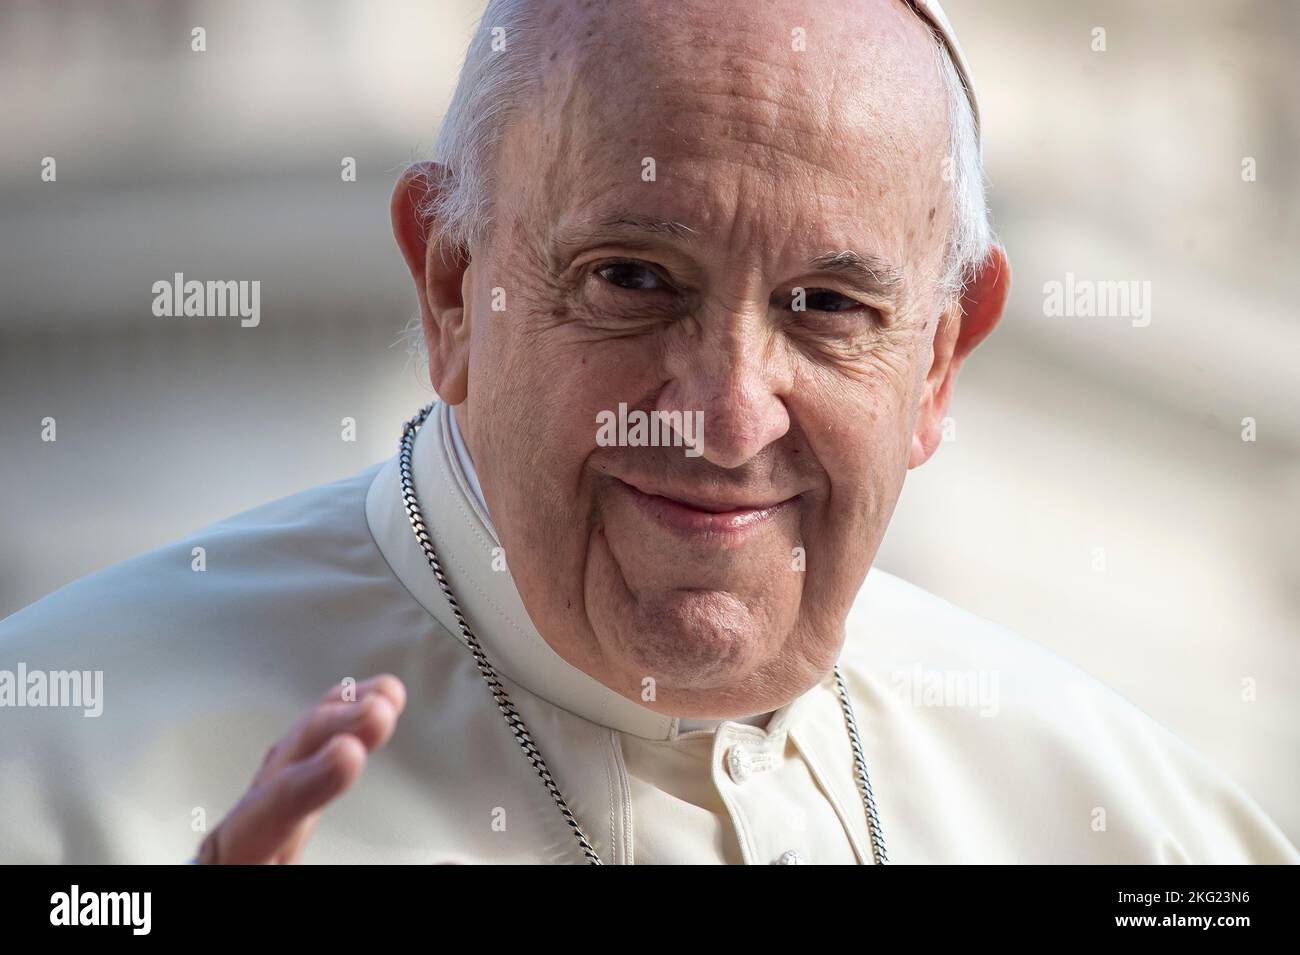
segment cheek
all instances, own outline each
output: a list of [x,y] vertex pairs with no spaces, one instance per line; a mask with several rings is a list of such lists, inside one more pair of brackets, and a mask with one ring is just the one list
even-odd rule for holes
[[816,455],[829,475],[832,489],[854,496],[856,488],[880,487],[880,478],[904,470],[914,423],[916,405],[923,374],[916,373],[916,355],[902,343],[893,346],[877,348],[850,367],[823,367],[802,375],[791,405]]
[[900,347],[887,353],[875,351],[849,370],[842,367],[805,375],[792,409],[806,435],[812,452],[825,472],[830,492],[810,514],[809,566],[819,569],[808,577],[808,586],[828,602],[827,609],[839,609],[842,597],[856,591],[879,546],[906,476],[915,408],[915,387],[911,356]]
[[549,512],[548,524],[567,523],[568,528],[552,528],[553,533],[579,533],[592,507],[590,457],[597,450],[598,414],[617,410],[620,401],[634,407],[652,393],[657,383],[652,347],[645,339],[593,340],[579,325],[547,323],[542,303],[521,303],[520,316],[494,315],[495,325],[475,344],[470,377],[471,407],[480,446],[484,448],[485,469],[504,476],[498,497],[533,501],[529,523],[539,523]]

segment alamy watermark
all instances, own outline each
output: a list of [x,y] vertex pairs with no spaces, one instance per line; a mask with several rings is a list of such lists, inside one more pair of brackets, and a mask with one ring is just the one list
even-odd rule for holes
[[904,702],[916,707],[962,707],[977,708],[981,717],[989,718],[997,716],[999,709],[999,682],[997,672],[984,670],[928,670],[918,663],[909,670],[895,671],[891,676],[891,682]]
[[1151,323],[1151,284],[1150,280],[1102,281],[1076,278],[1072,272],[1067,272],[1063,280],[1048,280],[1043,287],[1043,314],[1047,317],[1068,317],[1129,318],[1133,327],[1148,327]]
[[153,314],[158,317],[240,317],[242,327],[251,328],[260,324],[260,280],[221,280],[211,281],[185,280],[183,273],[175,273],[173,280],[161,280],[152,284],[152,291],[155,296],[152,306]]
[[82,708],[84,718],[98,718],[103,713],[103,670],[60,670],[54,671],[28,670],[26,663],[19,661],[15,671],[0,668],[0,707],[29,707]]
[[151,907],[152,893],[148,891],[83,891],[74,883],[67,892],[57,892],[50,896],[51,909],[49,919],[51,926],[116,926],[129,927],[134,935],[149,935],[151,930]]
[[699,457],[703,452],[703,412],[628,410],[627,403],[620,403],[616,412],[607,409],[596,414],[596,443],[602,447],[685,447],[686,457]]

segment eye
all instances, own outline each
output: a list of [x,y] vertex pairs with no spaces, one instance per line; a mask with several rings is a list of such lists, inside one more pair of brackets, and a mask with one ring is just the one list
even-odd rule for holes
[[[812,288],[806,290],[804,305],[805,309],[811,311],[836,312],[850,311],[867,308],[862,303],[830,289]],[[791,295],[792,306],[795,298]]]
[[667,285],[654,270],[641,262],[626,260],[607,264],[598,269],[596,274],[609,283],[618,287],[631,290],[649,290],[668,289]]

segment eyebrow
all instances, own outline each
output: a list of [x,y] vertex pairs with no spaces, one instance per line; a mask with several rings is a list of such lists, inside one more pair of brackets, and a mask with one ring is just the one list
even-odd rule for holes
[[665,236],[674,240],[681,241],[696,236],[696,231],[682,222],[647,215],[625,210],[618,210],[594,222],[590,220],[574,222],[557,228],[550,236],[549,243],[553,250],[552,259],[557,262],[562,254],[558,251],[575,247],[588,242],[613,239],[644,246],[654,236]]
[[836,252],[828,252],[813,259],[809,264],[813,269],[837,275],[865,289],[892,300],[897,300],[902,291],[904,283],[901,271],[883,260],[874,256],[866,255],[850,250]]
[[676,238],[684,238],[695,234],[695,230],[679,221],[662,219],[630,212],[620,212],[601,220],[598,224],[599,229],[620,229],[629,228],[641,231],[669,235]]

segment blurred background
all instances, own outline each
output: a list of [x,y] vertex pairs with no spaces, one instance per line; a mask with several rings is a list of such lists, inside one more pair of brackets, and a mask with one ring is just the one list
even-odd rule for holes
[[[950,438],[931,463],[911,475],[877,563],[964,607],[1020,631],[1107,682],[1228,771],[1300,844],[1300,494],[1300,401],[1293,356],[1300,353],[1300,4],[1284,0],[1040,3],[1033,0],[944,0],[972,65],[981,101],[992,208],[1017,279],[1004,324],[961,373]],[[264,501],[355,472],[394,453],[401,422],[432,393],[398,341],[416,301],[388,229],[388,197],[398,169],[430,146],[481,3],[464,0],[229,0],[198,2],[1,1],[0,30],[0,612],[3,617],[74,579]],[[262,280],[262,323],[153,317],[151,285],[173,276]],[[1077,279],[1151,282],[1151,320],[1044,317],[1043,284]],[[358,441],[340,441],[341,418],[357,419]],[[191,52],[192,27],[206,28],[207,52]],[[57,419],[57,442],[40,440],[42,418]],[[357,182],[341,181],[342,158],[356,158]],[[57,181],[41,181],[43,157],[55,157]],[[1243,418],[1254,418],[1257,440],[1242,441]]]

